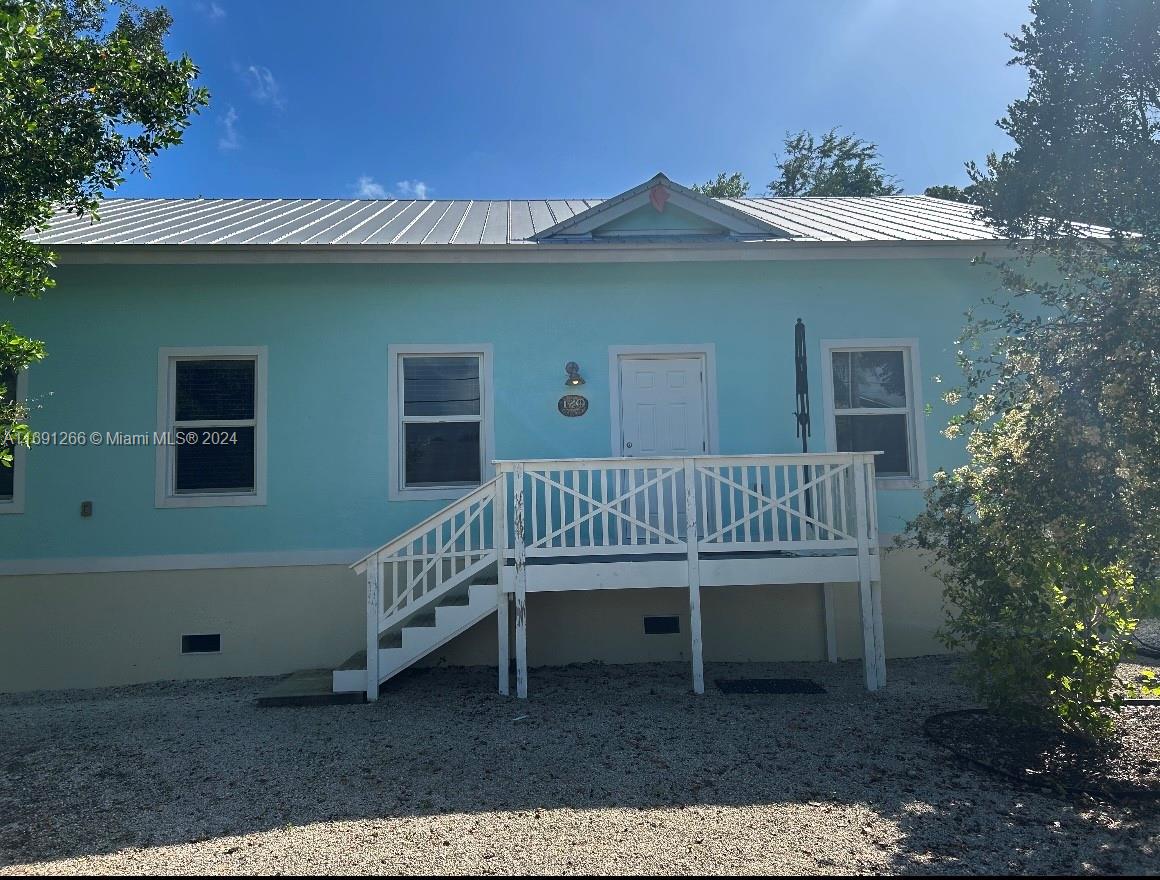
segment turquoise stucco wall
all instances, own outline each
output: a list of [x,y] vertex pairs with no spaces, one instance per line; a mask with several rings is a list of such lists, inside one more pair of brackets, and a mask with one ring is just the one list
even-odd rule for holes
[[[26,513],[0,517],[0,557],[10,559],[362,548],[384,541],[444,502],[388,503],[387,346],[391,343],[493,343],[496,451],[500,458],[610,455],[608,346],[623,344],[716,343],[721,453],[794,452],[793,321],[802,316],[809,332],[816,451],[824,448],[818,343],[821,338],[919,337],[923,391],[933,414],[921,415],[930,469],[959,462],[962,450],[938,434],[947,414],[932,376],[954,376],[953,343],[965,308],[996,287],[992,274],[965,261],[861,261],[502,266],[64,266],[57,287],[40,301],[4,304],[2,316],[46,341],[51,356],[28,374],[37,430],[151,432],[156,428],[158,347],[262,344],[268,347],[268,505],[259,507],[171,509],[154,508],[155,449],[37,447],[28,458]],[[591,408],[583,418],[565,419],[556,412],[567,359],[580,363]],[[883,531],[896,531],[919,504],[918,491],[881,491],[879,500]],[[91,519],[78,516],[82,499],[95,502]]]

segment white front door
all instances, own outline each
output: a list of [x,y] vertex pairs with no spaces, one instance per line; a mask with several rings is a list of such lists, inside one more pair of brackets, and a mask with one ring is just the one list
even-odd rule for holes
[[691,456],[704,454],[708,448],[706,400],[703,359],[696,357],[675,357],[624,357],[620,359],[621,415],[621,455],[631,457]]
[[[679,356],[634,356],[620,358],[621,424],[621,455],[627,457],[694,456],[704,454],[708,448],[708,420],[703,358]],[[642,499],[634,499],[631,508],[633,516],[643,518],[654,528],[664,530],[666,522],[675,526],[677,536],[685,535],[685,507],[684,474],[678,473],[676,491],[660,491],[656,484],[646,490]],[[644,485],[655,472],[637,471],[628,475],[632,485]]]

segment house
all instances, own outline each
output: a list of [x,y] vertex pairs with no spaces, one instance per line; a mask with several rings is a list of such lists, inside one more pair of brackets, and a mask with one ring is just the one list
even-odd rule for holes
[[[659,175],[609,200],[109,199],[98,223],[61,215],[39,239],[59,255],[58,285],[42,299],[9,308],[17,327],[46,341],[50,356],[14,384],[32,407],[37,439],[0,484],[0,690],[79,687],[168,679],[282,673],[305,667],[335,667],[334,687],[377,694],[379,683],[414,663],[498,664],[505,693],[509,656],[517,660],[517,694],[527,693],[529,665],[685,660],[700,691],[705,661],[862,658],[868,688],[885,684],[885,658],[936,652],[942,590],[912,553],[881,551],[917,510],[933,469],[962,462],[962,446],[942,437],[936,376],[956,373],[954,343],[965,310],[996,287],[996,275],[971,259],[1001,245],[967,206],[924,197],[708,199]],[[813,427],[803,456],[797,374],[807,380]]]

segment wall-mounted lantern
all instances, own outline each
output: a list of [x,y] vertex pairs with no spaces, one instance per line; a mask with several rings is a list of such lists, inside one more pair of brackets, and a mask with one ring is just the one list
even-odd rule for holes
[[565,383],[565,387],[572,387],[584,385],[586,381],[580,376],[578,363],[570,361],[565,365],[565,369],[567,376]]

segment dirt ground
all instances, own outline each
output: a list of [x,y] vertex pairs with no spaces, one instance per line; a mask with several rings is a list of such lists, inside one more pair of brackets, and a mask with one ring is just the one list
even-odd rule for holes
[[[260,710],[252,702],[272,680],[242,679],[0,697],[0,873],[781,873],[1151,873],[1160,868],[1160,809],[1053,799],[961,766],[924,737],[920,722],[931,712],[970,705],[947,657],[890,662],[887,691],[873,696],[862,690],[860,663],[709,664],[705,696],[691,695],[686,665],[590,666],[532,670],[528,702],[497,696],[493,669],[415,670],[388,684],[376,704]],[[811,678],[828,689],[823,695],[725,695],[712,684],[719,677]]]

